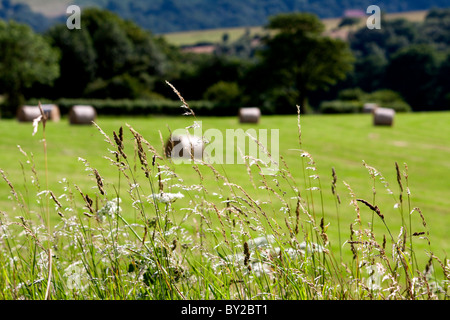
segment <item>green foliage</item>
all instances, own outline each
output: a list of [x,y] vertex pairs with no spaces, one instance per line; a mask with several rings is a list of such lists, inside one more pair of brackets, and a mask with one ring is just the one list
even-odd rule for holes
[[408,112],[412,110],[411,107],[403,98],[399,93],[392,90],[386,89],[380,89],[362,97],[364,102],[371,102],[379,104],[381,107],[394,109],[397,112]]
[[59,24],[47,31],[46,35],[49,41],[52,46],[58,48],[61,54],[60,67],[60,75],[56,81],[53,89],[61,96],[70,98],[80,96],[84,91],[89,83],[95,79],[97,71],[97,53],[94,48],[92,39],[86,27],[79,30],[69,30],[64,24]]
[[[368,93],[386,88],[399,92],[414,110],[441,109],[448,107],[448,54],[446,50],[448,44],[445,27],[449,16],[446,10],[431,10],[424,23],[418,24],[404,20],[382,21],[382,30],[370,30],[364,27],[349,36],[350,49],[348,43],[323,36],[324,24],[313,14],[295,13],[281,14],[271,17],[267,25],[267,35],[263,38],[252,38],[248,32],[236,41],[232,42],[225,36],[214,54],[196,54],[183,52],[178,48],[168,45],[164,39],[140,28],[137,23],[125,20],[110,11],[92,8],[83,10],[83,26],[81,30],[68,30],[64,24],[53,27],[45,35],[49,43],[60,52],[60,76],[52,83],[48,81],[35,81],[32,85],[22,86],[14,104],[19,106],[22,93],[26,98],[41,97],[53,100],[62,98],[131,99],[157,99],[174,96],[164,83],[166,79],[185,92],[188,100],[212,99],[214,105],[231,106],[258,106],[266,113],[292,113],[288,106],[299,105],[304,113],[309,106],[309,99],[316,108],[321,101],[341,99],[336,95],[343,89],[357,87]],[[117,8],[128,10],[126,2],[115,4]],[[396,109],[407,108],[403,102],[396,103]],[[179,7],[177,0],[166,6]],[[41,72],[45,76],[53,74],[46,70]],[[224,88],[223,83],[234,84]],[[160,3],[154,3],[154,8],[158,7]],[[431,37],[432,33],[440,36]],[[136,7],[143,8],[143,4]]]
[[355,88],[351,88],[345,89],[339,92],[338,96],[339,100],[349,101],[356,100],[362,101],[364,98],[364,97],[366,94],[361,88],[357,87]]
[[364,104],[359,101],[350,101],[335,100],[331,101],[323,101],[320,106],[319,111],[320,113],[327,114],[333,114],[354,113],[359,113],[362,111],[363,105]]
[[[368,92],[386,88],[399,92],[406,102],[410,105],[413,110],[436,110],[449,109],[445,96],[449,92],[448,79],[444,74],[449,74],[446,65],[446,61],[450,47],[449,27],[450,19],[450,9],[434,9],[429,11],[424,21],[420,23],[414,23],[404,19],[388,20],[383,20],[381,30],[369,30],[364,27],[349,34],[349,42],[356,59],[354,71],[350,75],[346,86],[351,87],[357,86]],[[401,103],[396,103],[396,107],[402,109]]]
[[348,26],[353,26],[359,24],[359,23],[361,20],[361,18],[355,17],[344,17],[340,22],[338,25],[338,28],[340,28]]
[[398,91],[415,110],[421,110],[431,102],[435,100],[435,94],[434,90],[436,85],[435,78],[439,64],[435,50],[429,45],[413,45],[401,49],[393,55],[387,68],[386,73],[387,83],[388,87]]
[[[171,115],[182,115],[183,111],[180,107],[180,102],[178,101],[162,99],[156,95],[151,99],[137,99],[133,100],[129,99],[59,99],[51,102],[57,104],[62,114],[67,115],[71,107],[75,105],[90,105],[94,107],[99,115],[115,116],[122,115],[131,115],[135,116],[160,114]],[[220,104],[216,104],[210,101],[190,101],[189,104],[196,114],[207,116],[213,115],[220,112],[227,113],[227,111],[219,111],[216,109],[223,109]],[[36,105],[39,100],[33,99],[26,102],[29,104]],[[50,103],[50,101],[40,99],[43,101]]]
[[231,105],[237,102],[239,98],[240,94],[240,90],[238,84],[235,82],[231,82],[219,81],[208,88],[204,94],[204,99],[207,100],[218,102],[225,105]]
[[[163,40],[154,38],[151,33],[141,29],[136,24],[122,19],[117,15],[109,11],[91,8],[83,10],[83,26],[81,30],[68,30],[65,25],[58,25],[49,30],[46,34],[52,44],[60,50],[62,55],[61,64],[61,74],[56,83],[56,93],[50,93],[49,97],[56,98],[64,97],[73,98],[83,96],[87,97],[127,99],[152,98],[155,79],[170,74],[173,70],[173,62],[168,59],[171,50]],[[46,88],[45,92],[52,92],[51,88]],[[35,91],[34,96],[40,94]]]
[[283,13],[269,17],[269,21],[266,28],[279,31],[282,33],[300,34],[304,36],[309,35],[318,35],[325,31],[325,26],[320,20],[318,16],[310,13]]
[[258,43],[260,40],[260,35],[251,35],[249,29],[246,29],[245,33],[240,37],[236,40],[232,42],[229,39],[228,33],[224,33],[222,37],[222,42],[216,45],[215,53],[219,55],[226,55],[236,57],[243,59],[250,59],[254,58],[257,46],[254,45],[254,42]]
[[426,17],[422,27],[421,26],[422,41],[428,43],[432,43],[436,45],[438,49],[442,50],[446,50],[450,45],[450,8],[444,9],[435,9],[430,10]]
[[92,98],[101,99],[107,97],[113,99],[140,99],[157,97],[158,95],[147,89],[145,85],[136,78],[132,77],[128,74],[122,74],[107,80],[104,80],[100,78],[90,83],[86,88],[84,96],[88,98]]
[[6,23],[0,20],[0,81],[1,87],[6,95],[7,99],[4,115],[9,116],[15,113],[16,108],[22,104],[24,99],[22,90],[31,86],[36,83],[46,84],[50,84],[59,76],[58,53],[45,40],[42,36],[34,33],[30,27],[13,22]]
[[274,88],[280,87],[296,91],[298,95],[297,103],[301,108],[301,112],[304,112],[309,94],[314,91],[326,89],[344,79],[353,66],[353,57],[346,42],[340,40],[321,36],[324,27],[318,17],[310,14],[296,13],[294,14],[283,14],[272,18],[267,28],[279,31],[266,41],[267,48],[261,52],[263,58],[262,67],[270,77],[265,81],[265,85]]
[[450,82],[448,78],[450,73],[450,51],[446,57],[440,65],[435,79],[436,86],[435,88],[437,97],[436,102],[436,107],[440,109],[449,110],[450,108]]
[[412,22],[405,19],[396,19],[394,20],[382,20],[382,28],[370,30],[364,26],[355,32],[351,33],[349,36],[349,41],[352,49],[358,57],[370,55],[375,53],[378,54],[378,49],[380,49],[387,58],[399,49],[413,43],[418,39],[419,33],[415,23]]
[[[248,61],[233,56],[204,54],[187,54],[182,57],[182,61],[179,75],[174,79],[169,81],[178,88],[182,88],[183,92],[186,92],[186,99],[191,100],[202,100],[206,91],[213,85],[219,82],[237,82],[241,87],[241,82],[247,72],[249,65]],[[173,95],[169,93],[172,98]]]
[[364,103],[376,103],[381,107],[394,109],[397,112],[407,112],[411,111],[411,107],[405,102],[400,94],[394,91],[387,89],[382,89],[369,93],[365,92],[359,88],[348,88],[350,89],[345,89],[339,92],[338,96],[339,100],[323,101],[320,105],[319,112],[327,114],[354,113],[358,113],[362,112]]

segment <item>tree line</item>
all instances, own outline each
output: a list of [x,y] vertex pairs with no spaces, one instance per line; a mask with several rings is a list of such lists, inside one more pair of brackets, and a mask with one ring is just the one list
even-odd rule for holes
[[388,88],[395,91],[415,110],[449,109],[450,103],[448,72],[450,68],[450,10],[440,9],[431,10],[423,23],[415,23],[404,20],[383,21],[381,30],[360,29],[350,33],[348,41],[323,36],[325,27],[317,16],[309,13],[288,13],[271,16],[266,26],[267,32],[256,39],[247,34],[237,41],[229,42],[226,35],[213,54],[190,53],[170,44],[164,39],[107,10],[93,8],[83,10],[81,30],[68,30],[65,24],[57,24],[40,36],[27,26],[11,21],[0,21],[0,90],[5,98],[2,110],[4,116],[13,115],[16,108],[30,98],[41,98],[55,100],[59,98],[124,99],[156,100],[175,98],[165,82],[169,81],[182,91],[187,100],[208,100],[217,104],[218,108],[228,108],[232,106],[258,106],[268,113],[293,113],[296,104],[302,106],[302,112],[318,110],[321,101],[335,99],[345,90],[358,88],[366,93]]

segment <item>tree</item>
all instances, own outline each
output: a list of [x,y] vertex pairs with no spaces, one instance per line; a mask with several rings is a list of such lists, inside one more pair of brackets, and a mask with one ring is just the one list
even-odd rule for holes
[[68,30],[65,24],[54,26],[45,34],[50,38],[51,44],[61,50],[61,75],[55,83],[55,90],[50,91],[51,88],[46,88],[50,93],[55,92],[58,96],[52,98],[85,96],[100,98],[143,98],[151,96],[154,89],[155,79],[159,79],[172,71],[171,61],[166,56],[171,51],[163,40],[155,38],[151,33],[142,29],[132,22],[124,20],[114,13],[96,8],[88,8],[83,11],[81,30]]
[[450,82],[448,78],[450,74],[450,51],[444,60],[439,66],[438,69],[437,74],[435,79],[437,86],[432,89],[437,93],[437,99],[434,105],[435,109],[442,110],[442,109],[446,110],[450,110]]
[[382,49],[375,45],[370,54],[358,57],[355,62],[354,69],[353,73],[348,77],[352,80],[351,85],[359,87],[365,91],[370,92],[377,90],[377,89],[385,87],[385,76],[386,68],[389,62],[386,57],[385,53]]
[[362,18],[356,17],[344,17],[340,22],[338,25],[338,28],[348,27],[352,27],[357,25],[360,23],[361,19]]
[[78,30],[70,30],[63,24],[59,24],[50,29],[46,34],[49,38],[51,44],[59,49],[61,53],[60,68],[60,77],[56,80],[53,88],[50,88],[57,94],[69,98],[75,98],[82,95],[88,84],[94,80],[97,68],[96,59],[97,55],[94,49],[92,40],[86,28]]
[[30,27],[12,21],[8,23],[0,21],[0,84],[6,95],[6,107],[4,111],[6,116],[12,116],[16,109],[24,102],[23,90],[31,86],[36,83],[47,84],[51,84],[59,75],[58,52],[51,47],[42,36],[34,33]]
[[423,39],[420,39],[424,42],[429,43],[434,43],[438,49],[445,50],[450,47],[450,8],[446,9],[434,9],[430,10],[425,19],[420,29],[420,32]]
[[271,18],[267,28],[276,34],[266,40],[267,47],[262,53],[263,67],[266,71],[266,77],[265,82],[268,89],[282,88],[300,107],[304,114],[309,94],[314,91],[327,88],[346,78],[347,73],[353,69],[353,57],[348,46],[344,41],[323,36],[324,26],[317,16],[306,13],[291,13],[287,14],[280,14]]
[[403,19],[395,19],[393,20],[383,20],[382,27],[381,29],[375,29],[371,30],[365,27],[361,28],[355,32],[350,33],[348,38],[351,48],[354,52],[356,57],[362,57],[373,54],[378,54],[381,50],[387,58],[400,49],[416,42],[419,36],[419,32],[416,23]]
[[417,44],[403,48],[393,55],[387,68],[386,73],[386,85],[390,88],[400,93],[411,106],[415,110],[422,110],[426,108],[432,107],[436,97],[436,75],[439,64],[439,60],[437,56],[436,51],[431,45],[422,44],[422,45]]

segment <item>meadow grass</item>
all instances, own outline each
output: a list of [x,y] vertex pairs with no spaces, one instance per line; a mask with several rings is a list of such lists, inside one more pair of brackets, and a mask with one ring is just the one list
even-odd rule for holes
[[[31,125],[3,119],[1,136],[2,154],[0,165],[3,177],[1,207],[2,273],[0,280],[3,299],[96,299],[437,299],[445,299],[448,293],[447,228],[449,182],[445,177],[448,167],[448,113],[397,114],[394,128],[372,127],[370,115],[334,116],[303,116],[299,125],[297,116],[265,116],[255,128],[280,129],[281,168],[276,176],[260,176],[258,165],[219,165],[195,164],[175,165],[163,156],[163,143],[170,130],[191,126],[193,117],[99,118],[96,126],[69,126],[65,120],[59,123],[47,123],[45,130],[47,150],[43,151],[42,126],[34,137]],[[239,124],[236,118],[200,118],[204,129],[249,128],[253,126]],[[161,191],[168,196],[180,193],[185,196],[175,201],[157,201]]]

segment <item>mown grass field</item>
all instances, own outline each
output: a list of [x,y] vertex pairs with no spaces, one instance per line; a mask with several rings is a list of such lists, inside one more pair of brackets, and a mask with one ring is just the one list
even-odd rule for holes
[[[400,208],[393,208],[398,201],[399,189],[396,179],[395,161],[403,172],[407,163],[411,205],[408,206],[406,190],[403,195],[403,219],[409,219],[409,211],[416,206],[421,209],[426,220],[429,233],[430,245],[423,239],[415,239],[416,254],[425,261],[428,249],[443,257],[449,252],[450,204],[450,143],[450,113],[421,113],[397,114],[394,127],[373,127],[370,115],[308,116],[301,117],[302,149],[310,153],[315,161],[315,165],[309,165],[300,157],[297,120],[297,116],[265,116],[258,125],[240,125],[236,117],[219,117],[198,118],[202,123],[203,131],[212,128],[223,130],[229,129],[279,129],[279,152],[287,164],[303,196],[309,197],[314,205],[313,211],[319,219],[324,215],[332,248],[338,253],[341,248],[346,258],[352,255],[344,242],[349,236],[349,225],[356,220],[355,209],[349,205],[351,199],[348,190],[343,181],[349,184],[357,196],[370,202],[374,199],[373,186],[376,191],[375,202],[381,209],[392,234],[397,235],[401,224]],[[92,168],[96,168],[104,180],[109,198],[114,198],[118,188],[125,201],[122,206],[127,209],[125,179],[120,180],[117,170],[105,156],[114,158],[109,151],[113,147],[104,141],[104,137],[94,126],[71,126],[64,117],[59,123],[47,123],[46,131],[48,151],[48,188],[58,196],[64,194],[62,179],[66,179],[71,187],[75,184],[94,198],[98,192],[92,172],[86,170],[79,157],[88,161]],[[32,123],[19,123],[14,120],[1,120],[0,133],[1,158],[0,165],[18,193],[23,196],[30,209],[39,212],[30,164],[17,146],[27,153],[28,157],[33,156],[41,191],[46,189],[42,128],[32,137]],[[128,124],[137,131],[162,154],[161,134],[166,140],[169,131],[191,125],[193,117],[172,117],[152,116],[135,118],[127,117],[100,117],[97,122],[109,137],[122,126],[124,130],[125,151],[132,156],[135,152]],[[234,164],[214,165],[232,182],[243,187],[253,198],[261,201],[268,215],[283,225],[284,216],[278,199],[265,190],[253,187],[245,165]],[[214,174],[208,167],[200,166],[203,181],[190,164],[173,165],[173,170],[183,179],[185,184],[204,184],[209,193],[198,195],[214,199],[222,194],[226,198],[226,188],[214,178]],[[10,187],[2,180],[0,184],[0,210],[12,216],[23,215],[20,208],[12,206]],[[373,223],[375,232],[380,236],[388,234],[384,225],[377,219],[372,220],[372,212],[361,206],[361,217],[365,224]],[[337,212],[335,199],[331,192],[331,168],[335,168],[338,177],[337,189],[342,201]],[[181,221],[184,217],[188,199],[196,194],[192,193],[187,197],[176,202],[179,214],[173,217]],[[362,161],[376,168],[389,184],[387,188],[379,177],[372,179]],[[412,232],[423,231],[422,219],[415,213],[411,216]],[[124,216],[132,219],[137,217],[132,210],[125,210]],[[79,203],[79,210],[84,210],[81,196],[75,192],[75,198]],[[167,182],[166,191],[184,191],[170,186],[176,182]],[[193,230],[193,219],[182,222],[188,229]],[[320,177],[309,184],[309,175],[315,174]],[[52,212],[51,219],[56,224],[59,220],[58,215]],[[263,178],[255,173],[252,177],[256,183]],[[307,191],[307,186],[316,186],[321,190]],[[315,172],[303,169],[308,166],[318,168]],[[288,190],[281,181],[280,190]],[[146,187],[145,191],[150,195],[151,191]],[[388,194],[388,189],[392,190],[393,194]]]

